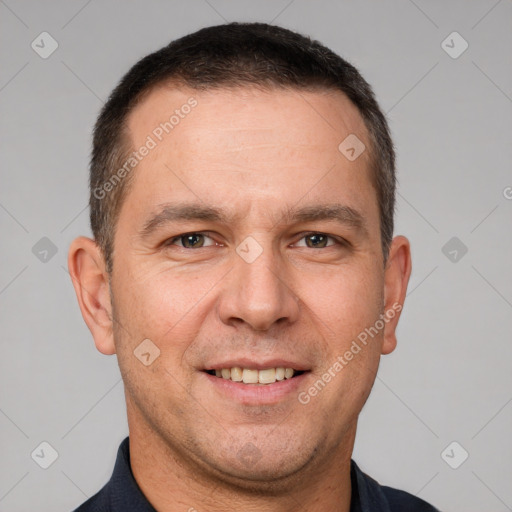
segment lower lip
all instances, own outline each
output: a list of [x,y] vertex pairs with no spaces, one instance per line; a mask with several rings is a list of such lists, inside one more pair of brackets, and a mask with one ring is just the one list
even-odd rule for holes
[[297,376],[270,384],[245,384],[241,382],[237,382],[211,375],[205,372],[201,372],[220,394],[246,405],[262,405],[278,403],[291,394],[297,394],[297,391],[307,376],[309,372],[305,372]]

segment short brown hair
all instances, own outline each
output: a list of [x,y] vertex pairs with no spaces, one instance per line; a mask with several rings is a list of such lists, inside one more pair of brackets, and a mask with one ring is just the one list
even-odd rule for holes
[[127,117],[137,103],[156,86],[168,81],[198,90],[228,87],[256,86],[264,89],[287,88],[306,90],[338,90],[344,93],[359,110],[369,133],[372,179],[378,197],[382,251],[386,261],[393,233],[396,179],[395,174],[395,154],[386,119],[377,103],[371,88],[354,66],[315,40],[284,28],[262,23],[230,23],[205,28],[176,40],[165,47],[143,58],[130,69],[115,88],[102,109],[95,125],[90,170],[90,220],[93,234],[104,255],[108,274],[112,272],[115,229],[123,200],[126,195],[133,173],[128,175],[106,193],[103,187],[123,165],[132,150],[126,128]]

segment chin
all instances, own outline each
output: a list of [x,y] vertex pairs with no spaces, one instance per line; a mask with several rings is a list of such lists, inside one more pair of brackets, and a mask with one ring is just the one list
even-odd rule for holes
[[268,446],[260,451],[254,444],[249,442],[237,451],[235,456],[223,457],[217,454],[217,461],[211,463],[210,468],[213,467],[221,480],[236,488],[250,492],[263,492],[275,495],[282,493],[289,492],[297,483],[303,470],[311,460],[313,456],[307,456],[304,450],[293,449],[290,454],[283,450]]

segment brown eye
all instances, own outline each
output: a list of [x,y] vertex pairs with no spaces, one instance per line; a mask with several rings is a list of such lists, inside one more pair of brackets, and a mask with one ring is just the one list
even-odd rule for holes
[[305,239],[310,241],[312,243],[307,246],[312,247],[322,247],[322,248],[327,246],[328,238],[330,238],[325,235],[319,234],[313,234],[305,237]]
[[[168,245],[177,245],[188,249],[192,249],[205,247],[209,246],[205,244],[205,239],[211,239],[210,237],[202,233],[187,233],[175,237],[169,241]],[[208,245],[213,245],[212,243]]]
[[189,234],[191,235],[186,235],[180,238],[184,247],[188,248],[193,247],[199,247],[203,246],[204,241],[201,234]]
[[[321,233],[310,233],[303,236],[302,240],[306,240],[306,244],[301,246],[310,248],[323,248],[334,245],[339,244],[334,238],[325,234]],[[335,243],[328,244],[329,240],[333,241]]]

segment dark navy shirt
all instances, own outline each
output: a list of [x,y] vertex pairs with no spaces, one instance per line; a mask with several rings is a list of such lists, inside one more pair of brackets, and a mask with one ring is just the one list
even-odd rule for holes
[[[127,436],[120,445],[114,470],[111,479],[100,491],[80,506],[73,512],[157,512],[143,494],[135,480],[131,470],[129,452],[129,439]],[[351,472],[352,494],[350,512],[440,512],[424,501],[406,492],[380,485],[370,477],[362,472],[352,459],[351,464]]]

